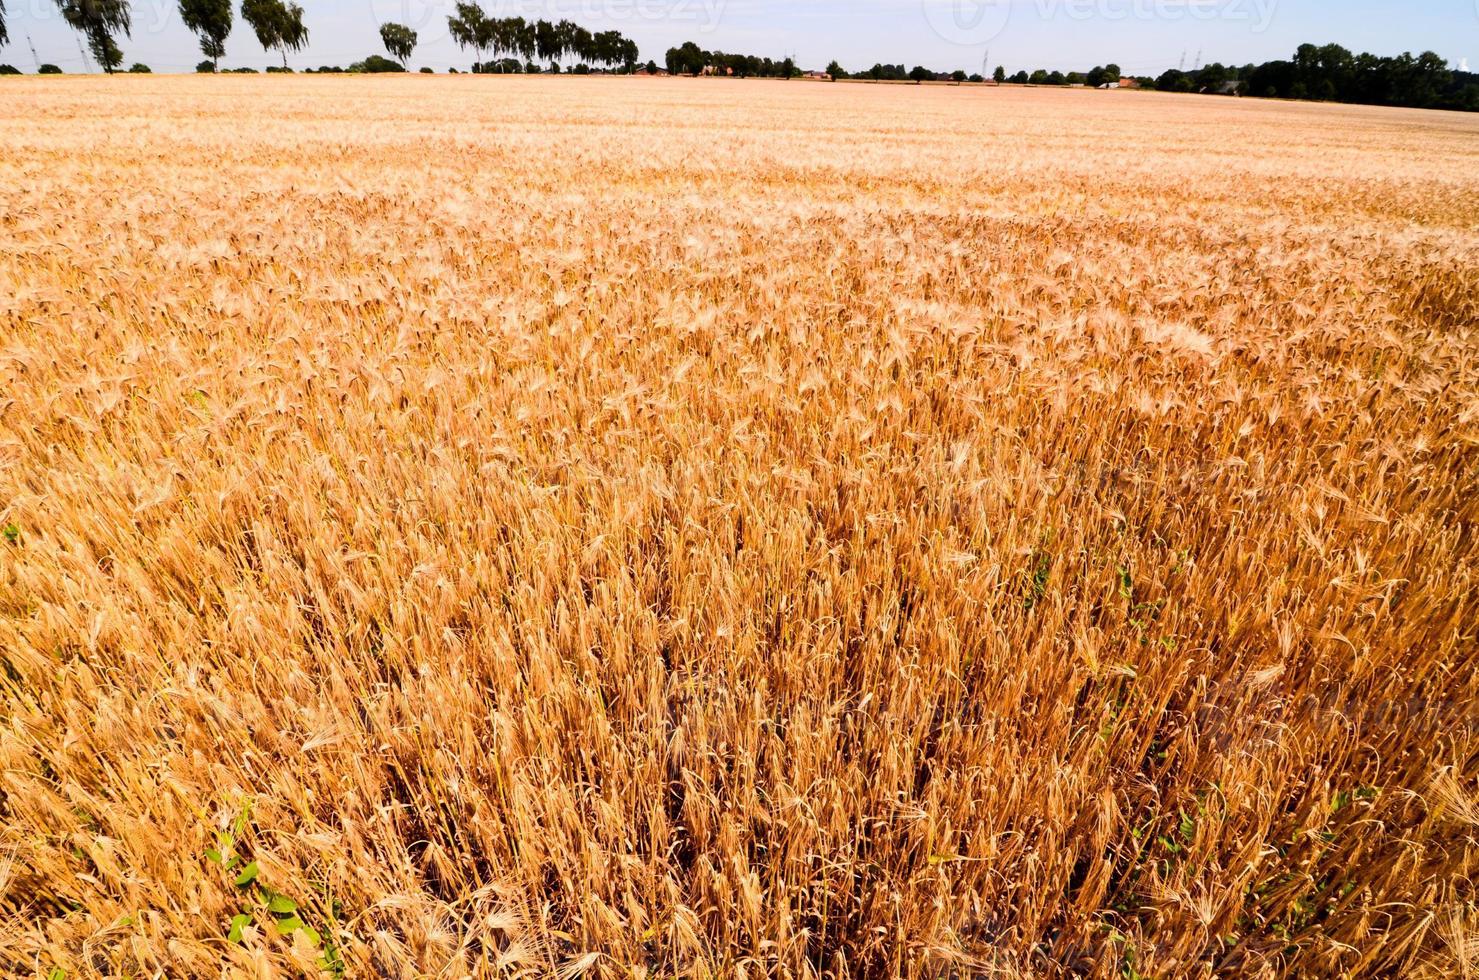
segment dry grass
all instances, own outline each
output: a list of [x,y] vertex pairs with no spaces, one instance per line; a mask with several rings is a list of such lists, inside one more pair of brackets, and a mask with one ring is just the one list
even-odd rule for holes
[[[596,79],[231,78],[12,79],[0,91],[0,526],[0,684],[0,965],[19,975],[288,975],[342,962],[346,976],[1056,976],[1475,975],[1479,968],[1479,734],[1475,733],[1479,616],[1479,118],[1127,94]],[[267,888],[295,900],[306,928],[278,937]],[[260,869],[247,888],[204,852],[217,847]]]

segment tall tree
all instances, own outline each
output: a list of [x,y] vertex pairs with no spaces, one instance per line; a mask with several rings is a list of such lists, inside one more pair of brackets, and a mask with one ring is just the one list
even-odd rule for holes
[[451,37],[460,48],[472,48],[477,55],[479,65],[483,59],[482,53],[489,40],[489,23],[484,11],[475,3],[458,2],[455,7],[455,14],[448,17],[448,26]]
[[233,12],[231,0],[179,0],[179,9],[185,26],[200,37],[201,52],[212,62],[212,71],[218,70],[219,59],[225,55],[225,42],[231,31],[233,23]]
[[303,8],[296,4],[287,4],[280,0],[242,0],[241,15],[250,25],[265,50],[279,49],[282,55],[284,68],[288,67],[286,56],[288,50],[298,51],[307,45],[308,31],[303,22]]
[[589,63],[596,60],[596,52],[593,35],[589,30],[581,26],[572,24],[568,36],[568,49],[578,63]]
[[6,10],[4,0],[0,0],[0,45],[5,44],[8,40],[8,34],[5,19]]
[[527,62],[532,61],[537,51],[537,30],[536,23],[532,21],[527,22],[520,18],[515,18],[516,23],[515,40],[515,47],[518,54]]
[[131,12],[128,0],[56,0],[57,5],[67,23],[84,35],[93,54],[109,75],[122,63],[122,53],[113,38],[120,31],[126,36],[131,36]]
[[1004,67],[998,64],[993,74],[993,80],[998,85],[1002,84],[1006,79],[1006,73]]
[[380,34],[384,46],[389,54],[403,65],[408,62],[417,43],[418,37],[417,32],[404,25],[393,23],[386,23],[380,27]]
[[561,33],[556,24],[540,19],[535,24],[535,39],[536,55],[541,61],[554,63],[561,53]]
[[309,32],[303,20],[304,9],[298,4],[283,5],[282,24],[279,47],[283,57],[283,67],[287,67],[286,52],[290,50],[297,52],[306,47],[309,39]]

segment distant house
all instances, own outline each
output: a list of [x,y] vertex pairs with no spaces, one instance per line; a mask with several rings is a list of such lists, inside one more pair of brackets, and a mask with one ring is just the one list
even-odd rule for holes
[[658,68],[654,71],[644,67],[631,72],[634,76],[645,77],[665,77],[671,75],[666,69]]
[[1118,87],[1122,89],[1136,89],[1140,88],[1140,84],[1135,78],[1123,77],[1118,81]]
[[831,81],[831,75],[823,71],[812,70],[804,73],[802,77],[809,79],[823,81]]
[[700,73],[704,76],[732,76],[734,72],[732,67],[711,65],[706,65]]

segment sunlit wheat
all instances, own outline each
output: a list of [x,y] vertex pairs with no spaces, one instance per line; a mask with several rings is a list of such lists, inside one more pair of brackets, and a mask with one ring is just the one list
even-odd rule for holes
[[1479,593],[1479,119],[1457,115],[1118,93],[573,78],[231,78],[18,79],[0,84],[0,827],[0,962],[13,974],[685,977],[1467,975],[1474,971]]

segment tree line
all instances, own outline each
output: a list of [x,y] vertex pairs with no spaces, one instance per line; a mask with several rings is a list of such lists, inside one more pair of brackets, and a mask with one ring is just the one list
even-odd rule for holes
[[[1157,76],[1134,79],[1141,88],[1174,92],[1222,94],[1407,107],[1479,111],[1479,74],[1451,70],[1444,59],[1432,52],[1385,57],[1368,53],[1354,54],[1341,45],[1301,45],[1291,59],[1235,67],[1215,62],[1192,71],[1171,69]],[[1121,80],[1119,67],[1111,64],[1085,73],[1041,70],[1018,72],[1005,80],[1022,85],[1086,85],[1094,87]]]
[[[448,18],[449,31],[455,43],[465,49],[470,48],[479,56],[474,71],[526,71],[536,58],[558,70],[563,60],[572,58],[581,65],[598,65],[632,71],[638,63],[639,51],[635,43],[615,30],[594,33],[571,21],[526,20],[522,17],[489,18],[476,3],[456,3],[454,15]],[[493,60],[485,60],[485,55],[491,52]]]
[[1265,97],[1364,104],[1479,111],[1479,74],[1449,70],[1445,60],[1431,51],[1415,56],[1408,52],[1391,58],[1366,53],[1356,54],[1336,43],[1322,46],[1307,44],[1300,46],[1291,59],[1237,67],[1213,64],[1192,73],[1169,70],[1153,81],[1156,88],[1171,91],[1215,91],[1235,85],[1241,94]]
[[[461,48],[472,48],[480,58],[473,70],[529,70],[536,56],[558,71],[563,58],[574,58],[583,66],[598,65],[632,71],[638,63],[638,45],[615,30],[594,33],[570,21],[525,21],[523,17],[489,18],[475,2],[456,3],[455,14],[447,19],[452,38]],[[54,0],[67,23],[82,35],[95,60],[109,75],[120,68],[124,58],[116,38],[132,36],[131,0]],[[288,51],[303,51],[310,37],[302,6],[289,0],[241,0],[240,13],[265,51],[280,51],[286,70]],[[198,36],[206,61],[197,66],[198,71],[217,71],[234,24],[232,0],[177,0],[184,26]],[[410,59],[418,41],[417,32],[402,24],[386,23],[379,30],[385,50],[402,66]],[[9,41],[4,0],[0,0],[0,46]],[[482,62],[489,51],[496,57],[517,54],[530,63],[509,65],[510,59]],[[373,66],[368,70],[382,70],[386,60],[373,55],[360,64]]]
[[[131,36],[132,19],[130,0],[55,0],[63,19],[83,37],[94,59],[109,74],[118,70],[124,60],[117,42],[117,36]],[[308,30],[304,23],[302,6],[282,0],[242,0],[241,12],[265,50],[280,49],[286,66],[286,52],[302,50],[308,42]],[[224,44],[232,29],[233,11],[231,0],[177,0],[185,26],[199,37],[202,51],[214,67],[224,54]],[[7,41],[4,0],[0,0],[0,45]],[[147,66],[135,63],[130,72],[148,71]],[[59,73],[55,66],[47,65],[42,73]]]
[[725,74],[737,77],[789,78],[798,77],[801,73],[792,57],[776,61],[771,58],[704,50],[691,41],[666,51],[664,64],[668,72],[675,75]]

